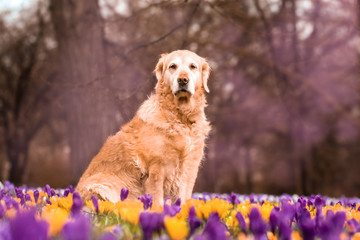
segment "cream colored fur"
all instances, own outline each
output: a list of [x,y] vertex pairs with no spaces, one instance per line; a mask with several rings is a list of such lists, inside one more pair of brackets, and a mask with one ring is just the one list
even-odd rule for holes
[[[154,93],[141,105],[134,118],[128,123],[124,125],[118,133],[108,138],[98,154],[94,157],[89,166],[81,178],[76,188],[84,200],[90,199],[92,193],[102,199],[116,202],[120,200],[120,192],[123,187],[129,189],[129,198],[136,198],[146,193],[153,195],[154,203],[163,204],[165,197],[170,197],[173,201],[180,197],[182,201],[190,199],[204,151],[205,140],[210,130],[210,126],[205,116],[204,110],[206,103],[204,91],[209,91],[207,84],[210,69],[205,59],[192,52],[185,50],[178,50],[167,54],[162,54],[154,71],[158,80]],[[180,91],[181,87],[177,85],[180,78],[185,78],[188,82],[186,91]]]

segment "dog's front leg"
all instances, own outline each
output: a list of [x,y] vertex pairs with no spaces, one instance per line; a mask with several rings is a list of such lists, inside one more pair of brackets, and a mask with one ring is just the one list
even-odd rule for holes
[[180,183],[181,181],[179,192],[179,196],[183,202],[186,200],[191,198],[193,189],[194,187],[197,176],[200,163],[203,156],[203,149],[200,150],[196,152],[193,152],[187,156],[187,157],[184,161],[183,170],[180,179]]
[[146,179],[145,184],[145,191],[147,194],[151,194],[153,197],[153,203],[163,205],[164,201],[164,169],[162,165],[160,164],[152,164],[149,168],[149,177]]

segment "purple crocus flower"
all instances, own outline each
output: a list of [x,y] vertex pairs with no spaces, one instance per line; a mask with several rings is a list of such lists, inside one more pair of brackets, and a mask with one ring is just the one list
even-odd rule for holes
[[180,208],[181,204],[181,198],[179,198],[175,201],[174,205],[179,206]]
[[165,215],[168,215],[172,217],[174,216],[181,211],[181,207],[177,205],[169,205],[165,203],[164,206],[164,211],[163,211]]
[[307,201],[308,208],[309,207],[310,207],[314,205],[313,202],[314,200],[311,198],[310,197]]
[[69,185],[68,188],[70,191],[70,193],[74,193],[75,191],[74,187],[71,185]]
[[46,194],[47,192],[48,197],[52,197],[51,189],[49,185],[47,184],[43,190]]
[[27,193],[26,192],[24,196],[25,202],[27,201],[31,201],[31,196]]
[[0,220],[5,214],[5,209],[1,203],[0,201]]
[[250,203],[256,203],[254,194],[251,194],[249,199],[250,201]]
[[63,227],[62,232],[63,239],[68,240],[86,240],[90,239],[91,233],[91,223],[89,218],[87,215],[79,214],[73,218],[73,221],[69,222]]
[[[342,232],[346,218],[346,213],[344,212],[338,212],[330,219],[326,219],[330,221],[331,221],[332,225],[334,226],[333,229],[334,230],[339,234]],[[330,209],[329,211],[331,211]]]
[[291,225],[289,225],[288,219],[280,218],[279,228],[279,236],[281,236],[281,239],[286,240],[290,240],[291,238],[291,231],[292,233]]
[[334,217],[335,214],[334,213],[332,210],[328,210],[326,213],[326,220],[328,220]]
[[121,201],[123,201],[128,197],[129,191],[128,189],[122,188],[121,190],[121,194],[120,195]]
[[320,195],[316,195],[315,197],[314,204],[316,208],[322,208],[325,204],[325,199],[323,199]]
[[188,215],[190,230],[189,237],[191,236],[195,233],[196,229],[200,227],[202,222],[196,215],[195,207],[193,206],[189,209],[189,213]]
[[312,220],[310,216],[308,217],[304,217],[300,218],[298,223],[297,224],[299,227],[302,233],[303,237],[303,239],[310,240],[314,240],[316,231],[315,230],[316,225],[314,220]]
[[112,231],[112,232],[116,237],[121,238],[121,237],[123,233],[123,229],[120,225],[116,225]]
[[145,240],[147,240],[152,239],[152,235],[154,231],[160,232],[161,228],[165,227],[164,226],[164,215],[159,213],[142,212],[140,215],[139,219],[140,225],[143,231],[143,235]]
[[40,191],[36,190],[33,192],[35,203],[37,203],[39,196],[39,192]]
[[292,222],[296,212],[295,205],[290,203],[287,201],[282,201],[281,205],[282,207],[280,212],[281,216],[281,218],[286,220],[290,224]]
[[322,221],[320,226],[319,227],[319,235],[321,239],[332,240],[336,240],[340,239],[340,235],[343,229],[344,224],[346,219],[346,215],[345,212],[338,212],[335,214],[330,210],[329,210],[326,217],[325,221]]
[[273,208],[270,214],[269,221],[270,228],[273,233],[275,233],[277,226],[278,228],[279,222],[279,215],[280,215],[278,210],[274,209]]
[[5,189],[1,189],[0,192],[0,200],[4,198],[3,197],[7,194],[6,193]]
[[95,195],[92,195],[91,198],[93,204],[95,209],[95,211],[97,214],[99,210],[98,199]]
[[21,240],[36,239],[38,240],[47,239],[48,225],[48,223],[44,221],[37,221],[34,214],[35,214],[34,211],[25,211],[27,212],[22,212],[17,214],[15,218],[11,220],[10,225],[10,230],[12,239]]
[[246,225],[245,220],[243,216],[240,212],[237,212],[236,215],[236,219],[238,220],[241,231],[246,234]]
[[196,240],[208,240],[208,238],[202,235],[198,235],[193,239]]
[[17,197],[17,198],[22,199],[23,197],[23,192],[21,188],[15,188],[15,193]]
[[311,218],[311,214],[310,213],[307,209],[308,208],[302,208],[298,210],[297,213],[297,222],[300,222],[306,219],[307,219]]
[[[356,219],[351,219],[347,221],[349,235],[351,236],[355,234],[356,232],[360,231],[360,226]],[[1,212],[0,214],[0,219],[1,217]]]
[[12,207],[18,211],[19,209],[19,203],[12,198],[8,195],[6,195],[3,199],[5,203],[7,209],[10,209]]
[[230,200],[233,205],[238,205],[240,202],[238,199],[237,195],[235,193],[231,192],[230,196]]
[[322,207],[320,207],[315,210],[317,210],[316,212],[315,221],[316,225],[316,229],[320,229],[319,228],[323,220]]
[[250,229],[254,236],[254,239],[257,240],[263,240],[267,239],[266,230],[266,224],[262,218],[257,208],[252,208],[249,215],[250,225]]
[[11,236],[10,227],[10,223],[5,221],[0,223],[0,239],[3,240],[12,240]]
[[13,192],[15,188],[14,184],[10,183],[12,182],[6,181],[5,181],[4,185],[4,189],[8,192]]
[[219,216],[217,212],[210,214],[206,225],[202,234],[203,239],[222,240],[227,239],[226,234],[227,229],[226,229],[225,225],[221,222]]
[[23,205],[24,205],[26,200],[25,199],[25,194],[24,194],[22,189],[20,188],[15,188],[15,193],[18,199],[19,197],[20,201],[20,204]]
[[71,210],[72,215],[76,215],[81,212],[82,206],[82,200],[78,192],[74,192],[73,195],[73,204]]
[[106,233],[99,239],[102,240],[116,240],[117,239],[115,235],[111,233]]
[[67,187],[64,191],[64,192],[63,196],[66,197],[69,195],[70,191]]
[[279,212],[281,210],[280,207],[276,206],[273,206],[273,210],[274,209]]
[[121,226],[120,225],[116,225],[111,232],[109,232],[105,234],[101,237],[101,240],[110,240],[123,239],[123,230]]
[[302,196],[302,198],[301,196],[298,200],[298,204],[299,203],[301,208],[305,208],[307,203],[306,199]]
[[147,208],[151,208],[153,202],[152,197],[152,195],[150,194],[145,194],[145,195],[138,198],[143,204],[144,208],[144,210],[149,209]]
[[13,200],[10,196],[6,195],[5,195],[3,199],[3,200],[5,203],[6,209],[9,209],[11,206],[11,201]]

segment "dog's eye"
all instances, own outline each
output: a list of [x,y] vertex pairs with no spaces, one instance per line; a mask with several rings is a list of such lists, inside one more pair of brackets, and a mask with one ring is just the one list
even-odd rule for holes
[[175,69],[174,70],[178,67],[177,66],[176,64],[172,64],[168,67],[171,69]]
[[197,68],[195,64],[191,64],[190,66],[191,67],[189,68],[193,70]]

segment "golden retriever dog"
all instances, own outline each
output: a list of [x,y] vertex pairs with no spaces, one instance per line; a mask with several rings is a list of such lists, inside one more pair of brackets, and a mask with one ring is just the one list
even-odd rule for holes
[[121,188],[129,189],[129,198],[136,198],[145,194],[152,194],[154,204],[164,204],[164,197],[169,197],[174,201],[180,198],[183,202],[191,197],[199,166],[204,154],[205,140],[210,130],[210,126],[203,111],[206,106],[205,91],[210,92],[207,85],[210,71],[209,65],[205,59],[188,50],[179,50],[166,54],[162,54],[154,70],[157,80],[155,91],[140,107],[132,120],[126,124],[115,135],[108,138],[98,154],[92,160],[89,166],[82,176],[76,188],[84,200],[90,199],[92,194],[102,199],[117,203],[120,199]]

